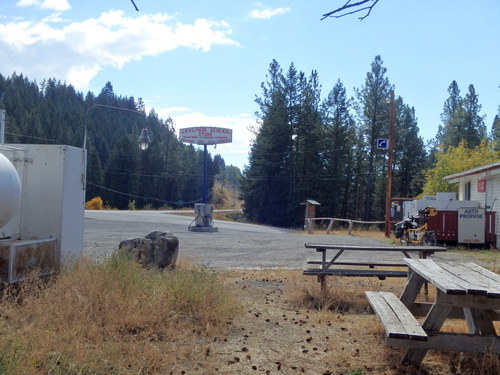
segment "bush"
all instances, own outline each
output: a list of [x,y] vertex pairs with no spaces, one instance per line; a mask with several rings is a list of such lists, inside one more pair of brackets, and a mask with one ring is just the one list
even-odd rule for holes
[[128,210],[136,210],[136,201],[134,200],[132,200],[128,202]]
[[104,208],[103,202],[101,198],[98,196],[93,198],[92,199],[85,203],[85,209],[92,210],[103,210]]

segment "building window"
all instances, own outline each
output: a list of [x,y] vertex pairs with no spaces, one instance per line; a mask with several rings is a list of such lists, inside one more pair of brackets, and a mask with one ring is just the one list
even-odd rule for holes
[[464,200],[471,200],[471,182],[466,182],[464,188]]

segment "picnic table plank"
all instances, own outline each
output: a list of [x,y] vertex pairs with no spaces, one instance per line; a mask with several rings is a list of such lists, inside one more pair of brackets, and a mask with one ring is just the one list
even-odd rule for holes
[[459,279],[442,268],[437,264],[431,260],[419,259],[403,259],[417,273],[435,285],[440,289],[447,294],[466,294],[467,290],[464,284],[463,280]]
[[383,324],[385,331],[387,337],[407,339],[409,337],[404,326],[387,304],[386,300],[377,292],[365,292],[369,302],[373,309],[380,318]]
[[496,273],[478,265],[472,262],[466,262],[463,264],[466,264],[470,269],[474,269],[476,271],[480,274],[489,279],[493,282],[493,285],[497,285],[500,284],[500,275]]
[[[403,263],[399,263],[379,262],[358,262],[352,261],[350,262],[337,262],[333,263],[336,265],[351,266],[358,266],[358,265],[362,266],[377,267],[375,266],[386,267],[407,267],[407,265]],[[307,259],[307,264],[312,264],[319,265],[323,264],[322,261],[312,260]]]
[[[452,262],[446,261],[448,262],[440,262],[441,267],[446,270],[451,269],[459,270],[461,274],[455,274],[469,285],[467,289],[467,293],[472,294],[482,294],[487,295],[493,298],[500,298],[500,277],[490,271],[478,266],[471,262],[463,263]],[[487,271],[498,277],[493,278],[483,271]]]
[[361,277],[407,277],[408,274],[407,271],[383,270],[372,270],[374,269],[366,270],[352,269],[342,268],[330,269],[313,268],[309,269],[305,269],[303,272],[304,275],[308,275],[325,276],[329,275]]
[[427,338],[427,335],[423,329],[415,318],[407,308],[401,302],[393,293],[387,292],[380,292],[380,293],[386,301],[393,309],[395,313],[398,317],[408,333],[410,338],[421,339],[424,337]]
[[427,335],[413,315],[401,302],[393,293],[387,292],[370,292],[368,291],[364,293],[373,309],[379,317],[383,325],[388,338],[395,338],[413,340],[427,340]]
[[358,251],[398,251],[400,252],[409,251],[440,252],[448,250],[444,247],[432,246],[371,246],[349,245],[328,244],[310,243],[306,243],[305,246],[307,248],[311,248],[331,250],[341,250],[339,249]]

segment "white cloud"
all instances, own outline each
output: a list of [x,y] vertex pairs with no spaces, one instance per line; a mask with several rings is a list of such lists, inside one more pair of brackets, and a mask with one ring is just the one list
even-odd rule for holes
[[220,154],[225,161],[227,166],[231,164],[243,169],[243,166],[248,164],[248,155],[251,143],[255,137],[250,128],[256,126],[256,122],[255,117],[245,113],[236,115],[220,116],[211,116],[181,107],[161,109],[154,108],[161,118],[172,117],[176,130],[178,136],[179,129],[188,127],[199,126],[207,126],[229,128],[233,130],[232,143],[218,145],[215,150],[210,146],[209,152],[213,154]]
[[[38,22],[18,20],[0,24],[0,48],[1,54],[10,58],[0,58],[0,72],[21,72],[33,79],[55,78],[64,80],[80,90],[87,89],[90,81],[102,68],[109,66],[120,68],[130,61],[139,60],[146,56],[155,56],[182,47],[208,51],[215,45],[238,46],[238,43],[230,38],[231,30],[227,23],[200,19],[191,24],[176,23],[171,16],[164,14],[142,15],[138,17],[128,17],[121,11],[110,11],[102,14],[98,17],[79,22],[61,24],[59,18],[49,17]],[[26,3],[33,0],[21,0]]]
[[71,8],[67,0],[47,0],[43,1],[37,0],[20,0],[16,5],[20,7],[36,6],[40,8],[45,9],[57,11],[63,11],[67,10]]
[[40,6],[40,1],[38,0],[20,0],[16,5],[16,6],[21,7],[38,6]]
[[251,18],[260,19],[269,19],[275,16],[280,15],[287,13],[291,10],[289,7],[285,7],[287,8],[266,9],[262,10],[254,10],[250,12],[250,16]]

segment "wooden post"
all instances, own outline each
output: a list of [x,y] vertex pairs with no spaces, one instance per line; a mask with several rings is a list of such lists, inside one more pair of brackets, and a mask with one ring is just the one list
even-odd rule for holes
[[388,174],[386,190],[386,194],[385,231],[385,237],[389,238],[391,233],[391,206],[392,184],[392,169],[394,142],[394,119],[395,115],[394,94],[394,90],[391,90],[390,95],[389,123],[389,136],[388,159]]
[[331,218],[329,223],[327,229],[326,233],[329,234],[332,229],[334,221],[334,220],[335,219]]
[[349,220],[348,232],[348,236],[349,234],[350,236],[353,229],[353,221],[351,220]]

